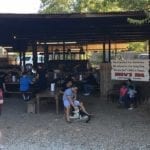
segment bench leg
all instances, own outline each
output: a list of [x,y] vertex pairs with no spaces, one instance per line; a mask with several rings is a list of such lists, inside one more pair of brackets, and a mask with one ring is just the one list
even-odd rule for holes
[[56,114],[59,114],[59,100],[58,96],[55,97],[56,109]]
[[36,109],[37,115],[39,112],[39,108],[40,110],[39,106],[39,102],[40,104],[39,99],[38,97],[36,100]]

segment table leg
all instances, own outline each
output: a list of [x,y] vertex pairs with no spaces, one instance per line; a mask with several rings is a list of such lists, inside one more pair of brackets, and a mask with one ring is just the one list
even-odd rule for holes
[[39,105],[40,101],[39,103],[39,97],[37,97],[36,100],[37,103],[36,108],[38,114],[39,112],[39,108],[40,110]]
[[55,97],[56,105],[56,114],[59,114],[59,100],[58,96]]

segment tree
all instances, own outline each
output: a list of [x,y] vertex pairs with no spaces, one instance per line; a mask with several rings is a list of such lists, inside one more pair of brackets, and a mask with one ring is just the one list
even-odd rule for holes
[[129,18],[128,21],[132,23],[137,24],[150,23],[150,0],[41,0],[42,5],[41,6],[40,13],[67,13],[74,12],[78,13],[83,12],[81,13],[94,12],[102,12],[119,11],[144,11],[146,16],[145,18],[141,20],[137,20]]
[[145,13],[145,18],[140,20],[132,19],[133,18],[128,18],[128,21],[131,23],[141,25],[139,24],[150,23],[150,0],[107,0],[105,1],[117,2],[118,4],[118,8],[119,6],[122,10],[127,11],[144,11]]
[[42,13],[47,13],[45,14],[50,13],[67,13],[72,11],[72,0],[41,0],[41,7],[39,12]]
[[67,13],[74,12],[78,13],[93,12],[103,12],[114,11],[118,11],[122,10],[118,7],[118,2],[113,1],[109,0],[41,0],[41,4],[40,13]]
[[77,12],[103,12],[114,11],[118,11],[121,9],[117,6],[117,2],[113,2],[106,0],[94,0],[96,1],[90,0],[76,0],[76,2],[74,4],[74,11]]
[[145,52],[146,48],[146,43],[144,42],[130,42],[129,45],[128,49],[131,51],[140,52]]

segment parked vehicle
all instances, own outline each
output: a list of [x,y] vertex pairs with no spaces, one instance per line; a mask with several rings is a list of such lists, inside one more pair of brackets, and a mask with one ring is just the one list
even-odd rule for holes
[[149,59],[149,54],[147,53],[141,53],[143,54],[139,54],[137,58],[140,59]]
[[[25,65],[33,65],[33,56],[32,55],[29,55],[25,56]],[[37,58],[37,62],[40,63],[44,63],[44,55],[38,55]],[[19,66],[20,63],[20,57],[18,56],[16,61]],[[23,60],[23,56],[21,59]],[[23,62],[22,60],[22,64],[23,66]]]

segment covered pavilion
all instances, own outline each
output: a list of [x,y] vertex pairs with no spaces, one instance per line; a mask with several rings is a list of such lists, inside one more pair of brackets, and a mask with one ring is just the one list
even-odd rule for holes
[[[105,63],[105,44],[108,43],[109,45],[109,51],[111,48],[111,43],[115,42],[119,42],[140,41],[149,40],[150,36],[150,24],[138,25],[131,24],[127,21],[128,18],[141,19],[145,17],[144,12],[136,12],[121,12],[99,13],[88,13],[80,14],[76,13],[72,14],[0,14],[0,45],[5,46],[13,46],[13,51],[18,51],[22,52],[26,51],[27,46],[30,45],[33,47],[33,53],[35,56],[37,44],[51,42],[72,42],[74,41],[81,44],[86,43],[103,43],[104,61]],[[45,47],[45,53],[49,52],[48,51],[48,47]],[[45,64],[48,60],[48,57],[45,57]],[[36,64],[36,57],[34,57],[34,64]],[[109,59],[110,62],[110,56]]]
[[[145,18],[144,12],[128,11],[130,12],[120,12],[98,13],[84,13],[78,14],[80,13],[64,14],[0,14],[0,45],[7,47],[12,45],[14,53],[17,50],[20,54],[20,58],[23,57],[23,63],[25,67],[25,53],[28,46],[31,46],[33,57],[33,65],[37,67],[37,46],[43,44],[44,48],[44,62],[47,67],[49,60],[49,46],[52,42],[61,43],[63,48],[63,52],[65,53],[65,46],[66,42],[72,42],[81,45],[85,43],[98,43],[103,45],[103,60],[104,64],[111,62],[111,43],[122,43],[136,41],[144,41],[149,40],[149,55],[150,53],[150,24],[136,25],[132,24],[128,22],[128,18],[141,19]],[[106,49],[107,51],[107,61],[106,58]],[[108,48],[105,46],[108,45]]]

